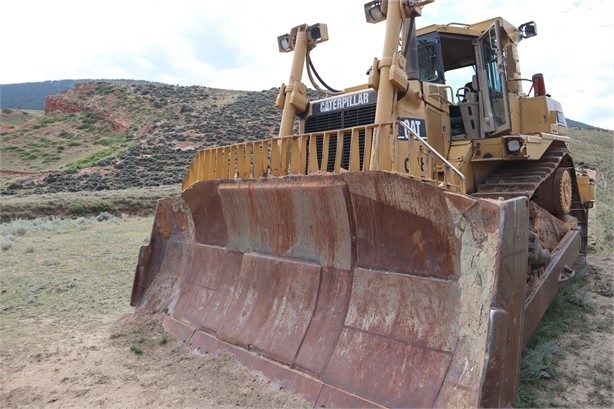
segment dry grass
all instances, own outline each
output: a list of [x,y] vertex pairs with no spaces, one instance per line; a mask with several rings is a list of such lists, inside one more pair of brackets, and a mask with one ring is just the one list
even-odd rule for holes
[[[52,327],[60,316],[62,325],[82,325],[81,315],[107,314],[111,312],[131,312],[128,304],[131,288],[131,282],[139,246],[147,239],[150,219],[132,218],[128,219],[112,218],[101,223],[92,218],[60,219],[45,219],[23,220],[1,225],[1,234],[15,237],[13,245],[1,254],[0,262],[2,294],[2,320],[3,334],[0,343],[3,353],[24,341],[23,337],[30,331],[29,326],[23,324],[22,319],[29,317],[37,326],[48,322]],[[54,336],[51,327],[48,336]]]
[[102,212],[108,212],[118,216],[123,214],[144,216],[153,214],[158,199],[180,194],[180,185],[168,185],[154,188],[134,188],[118,190],[91,191],[50,193],[37,195],[9,196],[1,197],[2,211],[0,215],[0,221],[5,222],[31,218],[42,215],[50,216],[75,217],[95,216]]
[[40,118],[44,115],[44,111],[40,110],[14,109],[12,108],[4,108],[0,110],[0,124],[5,125],[13,126],[18,126],[23,124],[31,120],[35,119]]
[[252,374],[227,357],[199,356],[191,354],[179,341],[167,339],[156,317],[150,314],[136,315],[129,302],[139,246],[148,240],[152,218],[105,218],[101,221],[91,218],[68,219],[48,218],[0,224],[0,235],[10,235],[15,239],[11,247],[0,253],[0,360],[0,400],[3,408],[43,407],[48,408],[123,407],[306,407],[304,402],[297,397],[281,392]]
[[595,250],[607,254],[612,254],[614,250],[614,162],[614,131],[602,131],[573,128],[569,131],[572,141],[570,149],[576,165],[581,162],[596,168],[597,172],[596,188],[597,192],[597,202],[595,208],[589,211],[590,220],[589,227],[589,234],[592,238],[591,250]]

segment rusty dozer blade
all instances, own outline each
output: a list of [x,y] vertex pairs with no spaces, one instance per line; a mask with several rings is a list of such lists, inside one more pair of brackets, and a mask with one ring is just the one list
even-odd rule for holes
[[186,189],[180,197],[159,201],[149,245],[141,248],[132,294],[131,305],[165,313],[164,326],[197,353],[229,353],[246,366],[265,375],[287,390],[296,392],[321,407],[451,407],[512,406],[515,394],[520,360],[528,234],[528,200],[521,198],[498,202],[449,192],[396,174],[374,171],[336,175],[322,174],[240,181],[232,180],[201,181]]

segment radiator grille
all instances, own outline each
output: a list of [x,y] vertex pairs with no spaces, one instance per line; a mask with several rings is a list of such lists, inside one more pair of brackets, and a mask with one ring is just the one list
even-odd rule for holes
[[[315,133],[373,124],[375,116],[375,104],[345,110],[320,114],[309,117],[305,122],[305,133]],[[344,132],[341,161],[341,167],[345,169],[349,169],[351,138],[351,132]],[[327,171],[332,172],[335,167],[335,160],[337,149],[337,138],[331,138],[329,144],[329,154],[326,166]],[[359,137],[359,146],[360,164],[361,170],[363,165],[365,132],[360,130]],[[322,138],[317,138],[316,141],[318,163],[320,164],[322,160],[322,152],[323,142]]]
[[305,133],[310,133],[327,131],[353,127],[357,126],[373,124],[375,117],[375,111],[376,105],[372,104],[355,108],[351,108],[343,111],[338,111],[327,113],[322,113],[311,116],[305,120]]

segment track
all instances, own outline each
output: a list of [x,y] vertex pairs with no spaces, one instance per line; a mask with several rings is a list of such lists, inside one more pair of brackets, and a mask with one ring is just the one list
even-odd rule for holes
[[513,162],[503,166],[495,172],[485,181],[479,184],[477,190],[472,196],[483,198],[496,199],[502,198],[507,199],[520,196],[524,196],[531,199],[538,190],[538,189],[555,171],[562,163],[565,157],[569,158],[568,152],[566,148],[557,147],[549,150],[537,161],[527,161]]
[[[556,217],[561,218],[568,214],[576,218],[581,229],[582,240],[581,253],[585,253],[587,246],[587,234],[588,212],[581,200],[579,193],[573,161],[566,147],[558,146],[551,146],[538,161],[529,161],[511,162],[502,166],[486,180],[479,184],[476,192],[471,195],[478,198],[498,199],[509,199],[520,196],[527,197]],[[567,198],[560,178],[563,170],[569,174]],[[569,207],[564,210],[561,204],[567,199]]]

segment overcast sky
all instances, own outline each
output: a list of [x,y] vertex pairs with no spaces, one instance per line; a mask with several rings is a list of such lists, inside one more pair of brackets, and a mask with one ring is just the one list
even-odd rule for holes
[[[276,38],[298,24],[328,23],[330,41],[318,46],[311,55],[320,76],[333,88],[341,88],[364,83],[366,71],[374,57],[381,57],[384,24],[371,25],[364,22],[363,0],[286,0],[282,1],[230,0],[116,1],[29,0],[4,2],[0,6],[0,37],[2,41],[0,64],[0,84],[69,79],[140,79],[182,85],[200,85],[219,88],[247,90],[269,89],[287,81],[292,55],[278,53]],[[614,130],[614,31],[609,0],[470,0],[437,0],[424,8],[418,27],[436,23],[474,23],[500,15],[516,26],[531,20],[537,22],[538,36],[521,42],[519,48],[521,72],[526,79],[536,72],[544,73],[547,92],[562,103],[566,117],[600,127]]]

